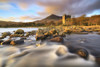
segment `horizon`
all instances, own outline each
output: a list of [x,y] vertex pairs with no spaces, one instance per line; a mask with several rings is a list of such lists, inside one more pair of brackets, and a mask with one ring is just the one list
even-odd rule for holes
[[84,14],[88,17],[95,15],[100,15],[100,0],[87,0],[89,1],[85,0],[28,0],[30,1],[26,0],[0,0],[0,21],[7,21],[22,22],[30,22],[43,19],[44,18],[52,14],[54,14],[60,16],[64,14],[65,14],[77,17],[78,16],[84,15]]

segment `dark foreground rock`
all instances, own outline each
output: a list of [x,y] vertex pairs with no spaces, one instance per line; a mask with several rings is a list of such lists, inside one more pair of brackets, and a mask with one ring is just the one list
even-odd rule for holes
[[0,40],[0,43],[4,42],[2,41],[4,40]]
[[18,40],[14,40],[8,39],[10,40],[2,41],[1,40],[1,45],[19,45],[24,43],[24,40],[22,39]]
[[88,59],[89,53],[86,49],[81,48],[77,48],[79,49],[76,49],[76,54],[77,54],[81,57],[85,59]]
[[44,35],[40,35],[36,36],[36,38],[37,42],[39,40],[45,40],[47,37]]
[[10,45],[10,42],[13,40],[8,39],[10,40],[7,40],[1,43],[4,45]]
[[15,41],[11,41],[10,44],[13,45],[19,45],[24,43],[24,40],[17,40]]

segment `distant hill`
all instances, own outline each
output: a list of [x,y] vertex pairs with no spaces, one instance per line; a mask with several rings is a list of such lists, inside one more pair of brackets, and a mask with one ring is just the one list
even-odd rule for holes
[[7,21],[0,21],[0,27],[9,27],[7,26],[12,27],[16,26],[23,23],[20,22],[17,22]]
[[0,25],[6,25],[15,24],[19,24],[17,22],[5,21],[0,21]]

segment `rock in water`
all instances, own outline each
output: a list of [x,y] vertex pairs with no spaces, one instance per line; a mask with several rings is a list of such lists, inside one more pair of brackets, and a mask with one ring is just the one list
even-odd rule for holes
[[14,46],[15,45],[17,44],[13,41],[11,41],[10,44]]
[[56,37],[49,40],[52,42],[63,42],[63,38],[61,37]]
[[13,45],[17,45],[25,43],[24,42],[24,40],[18,40],[14,41],[11,41],[10,44]]
[[0,40],[0,43],[4,41],[2,40]]
[[77,54],[81,57],[85,59],[88,59],[89,55],[88,51],[86,49],[80,48],[76,50],[76,54]]
[[62,56],[68,53],[66,51],[63,47],[59,47],[57,51],[56,50],[56,54],[59,56]]
[[15,30],[15,34],[24,34],[24,30],[20,29],[19,28],[16,32]]
[[36,36],[36,38],[37,42],[38,40],[42,40],[46,39],[46,36],[42,35],[40,35]]
[[10,45],[10,42],[13,40],[8,40],[1,43],[5,45]]
[[8,36],[12,34],[9,32],[4,32],[3,34],[2,32],[2,36],[4,39],[7,35]]

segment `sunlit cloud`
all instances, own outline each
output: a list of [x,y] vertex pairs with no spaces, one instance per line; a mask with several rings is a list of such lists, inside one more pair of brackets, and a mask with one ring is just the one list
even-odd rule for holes
[[13,21],[17,19],[14,17],[10,17],[6,18],[0,17],[0,21]]
[[34,18],[29,16],[22,16],[18,19],[23,20],[34,20]]
[[[73,16],[79,16],[84,14],[88,14],[86,15],[90,14],[90,15],[94,13],[98,10],[99,13],[100,11],[100,0],[0,0],[0,10],[9,10],[13,12],[13,9],[11,8],[15,8],[18,7],[18,9],[24,11],[22,12],[29,11],[30,14],[30,11],[32,15],[37,15],[39,16],[36,16],[36,18],[33,16],[34,17],[26,16],[25,14],[22,16],[20,16],[20,13],[21,12],[16,10],[16,12],[19,12],[18,14],[15,15],[18,15],[19,14],[19,18],[17,17],[16,18],[20,20],[37,20],[38,17],[40,20],[40,17],[43,18],[51,14],[61,15],[65,14],[69,14]],[[36,5],[40,7],[38,8],[34,7],[34,5]],[[38,11],[34,13],[32,13],[32,11],[36,11],[37,8]],[[11,5],[12,2],[14,5]],[[42,11],[41,8],[44,8]],[[16,7],[14,6],[15,4],[16,6]],[[41,10],[38,10],[39,9]]]

